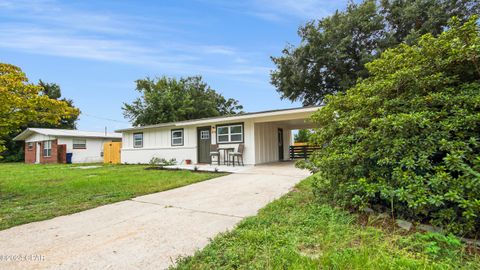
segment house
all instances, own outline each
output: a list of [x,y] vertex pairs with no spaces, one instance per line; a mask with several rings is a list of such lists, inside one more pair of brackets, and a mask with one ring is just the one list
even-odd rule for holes
[[289,148],[292,130],[308,128],[313,128],[313,123],[309,122],[310,115],[320,107],[303,107],[291,109],[275,110],[199,119],[128,128],[115,131],[122,133],[122,140],[121,159],[122,163],[148,163],[153,157],[169,159],[174,158],[178,163],[182,163],[186,160],[190,160],[194,163],[210,163],[210,146],[217,143],[220,148],[238,148],[238,144],[244,144],[244,163],[252,165],[272,162],[289,159]]
[[115,133],[96,132],[62,129],[36,128],[28,128],[13,139],[17,141],[24,141],[25,163],[67,163],[67,160],[72,163],[78,163],[103,162],[103,146],[105,142],[117,141],[121,141],[121,133]]

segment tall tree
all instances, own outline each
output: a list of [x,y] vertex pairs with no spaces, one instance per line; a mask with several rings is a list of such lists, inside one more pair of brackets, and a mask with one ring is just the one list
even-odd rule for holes
[[403,42],[412,43],[422,34],[430,33],[436,36],[444,30],[450,17],[456,16],[461,22],[480,11],[480,4],[478,0],[383,0],[379,1],[371,0],[366,0],[359,4],[350,3],[344,11],[338,11],[333,15],[317,21],[311,21],[297,30],[302,42],[296,47],[289,45],[282,51],[283,55],[279,57],[271,57],[277,68],[271,74],[271,83],[275,86],[282,97],[294,101],[300,101],[305,105],[322,104],[326,95],[342,92],[351,87],[360,79],[368,77],[369,73],[365,64],[379,57],[382,52]]
[[[62,116],[59,122],[54,123],[46,122],[41,122],[41,119],[36,119],[23,125],[17,130],[9,133],[1,138],[5,143],[5,149],[1,154],[3,157],[0,162],[15,162],[22,161],[24,158],[23,144],[12,139],[17,136],[20,132],[29,127],[51,128],[76,129],[76,122],[78,119],[79,113],[71,114]],[[72,99],[61,98],[61,89],[59,85],[54,83],[46,83],[40,80],[38,86],[41,86],[39,94],[54,100],[59,100],[67,103],[67,106],[79,112],[79,109],[74,106]]]
[[136,126],[194,119],[240,113],[243,108],[235,99],[227,99],[218,93],[205,83],[200,76],[182,78],[178,79],[164,77],[153,79],[148,78],[135,81],[137,85],[136,89],[142,95],[130,104],[124,103],[122,108],[124,112],[124,116],[129,119]]
[[70,107],[66,102],[49,98],[48,96],[42,94],[42,87],[29,83],[27,78],[20,68],[10,64],[0,63],[0,154],[5,150],[5,137],[7,137],[12,133],[17,131],[23,126],[31,122],[40,122],[48,124],[57,124],[64,118],[72,117],[79,114],[78,109]]
[[294,135],[294,142],[297,143],[308,143],[310,140],[312,133],[312,131],[308,129],[300,129],[297,134]]
[[[62,98],[61,88],[58,84],[54,83],[46,83],[39,79],[39,85],[42,89],[41,94],[49,97],[50,99],[59,100],[67,103],[69,107],[80,110],[74,106],[72,99]],[[33,122],[28,124],[29,127],[38,127],[51,128],[76,129],[76,121],[78,120],[79,114],[74,114],[72,115],[65,116],[57,123],[53,124],[38,122]]]

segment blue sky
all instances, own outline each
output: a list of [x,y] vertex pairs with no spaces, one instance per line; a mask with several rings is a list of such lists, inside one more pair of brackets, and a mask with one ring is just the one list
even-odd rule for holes
[[346,6],[347,1],[307,0],[288,0],[284,1],[266,0],[224,1],[211,0],[183,1],[66,1],[46,0],[42,1],[0,0],[0,61],[13,64],[22,68],[32,82],[42,80],[59,84],[62,89],[63,96],[74,100],[74,104],[82,110],[78,128],[85,130],[103,130],[106,125],[109,131],[130,126],[127,120],[123,118],[121,107],[124,102],[130,102],[138,96],[134,81],[141,78],[165,75],[175,77],[201,75],[208,84],[226,97],[238,99],[246,111],[252,111],[296,107],[302,104],[283,100],[270,83],[270,71],[274,68],[269,56],[279,56],[287,43],[298,44],[297,28],[311,19],[324,17]]

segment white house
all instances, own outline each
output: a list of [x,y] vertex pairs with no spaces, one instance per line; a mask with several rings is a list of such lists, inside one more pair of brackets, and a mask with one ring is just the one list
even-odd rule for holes
[[17,141],[25,141],[25,163],[65,163],[70,160],[73,163],[103,162],[103,146],[105,142],[117,141],[121,141],[121,133],[116,133],[94,132],[86,131],[62,129],[34,128],[28,128],[13,139]]
[[193,163],[210,163],[210,146],[217,143],[219,148],[233,148],[238,149],[239,144],[244,144],[243,163],[252,165],[272,162],[289,159],[289,147],[291,140],[291,131],[297,129],[312,128],[313,124],[309,120],[311,114],[319,109],[319,107],[304,107],[300,108],[265,111],[259,112],[175,122],[129,128],[115,131],[122,133],[122,142],[121,159],[122,163],[147,163],[154,157],[169,159],[174,158],[180,163],[190,159]]

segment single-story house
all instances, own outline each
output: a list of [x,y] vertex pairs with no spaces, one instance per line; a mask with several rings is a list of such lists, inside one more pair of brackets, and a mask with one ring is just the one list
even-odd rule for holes
[[179,164],[189,159],[194,163],[210,163],[210,146],[215,143],[221,148],[229,147],[238,149],[239,144],[244,144],[243,163],[252,165],[266,163],[289,159],[289,146],[291,142],[292,130],[311,128],[315,126],[308,120],[313,112],[317,111],[320,107],[303,107],[301,108],[275,110],[199,119],[128,128],[115,131],[122,133],[121,162],[130,164],[147,163],[153,158],[176,159]]
[[63,129],[37,128],[28,128],[13,139],[17,141],[24,141],[25,163],[67,163],[67,155],[70,163],[78,163],[103,162],[103,147],[104,143],[113,141],[120,142],[122,134],[118,133],[95,132]]

